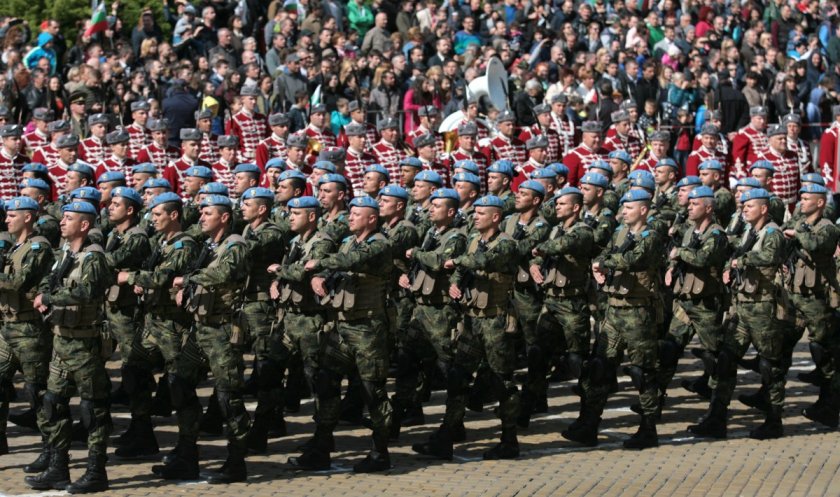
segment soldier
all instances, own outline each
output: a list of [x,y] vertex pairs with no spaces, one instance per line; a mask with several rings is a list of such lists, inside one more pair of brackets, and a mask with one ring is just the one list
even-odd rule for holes
[[289,134],[290,119],[286,114],[278,113],[269,115],[268,123],[273,133],[258,144],[255,151],[255,163],[264,170],[269,160],[275,158],[285,159],[287,154],[286,151],[286,140]]
[[457,129],[458,139],[458,148],[448,155],[449,165],[454,168],[456,164],[462,161],[471,161],[476,164],[478,168],[478,172],[472,172],[480,178],[481,182],[480,193],[486,191],[488,159],[485,153],[478,151],[477,147],[477,140],[478,128],[475,122],[469,121],[459,124]]
[[[44,144],[32,153],[32,161],[46,165],[51,173],[59,158],[58,149],[57,145],[60,137],[67,135],[70,131],[70,125],[69,121],[63,120],[59,120],[49,123],[47,130],[50,137],[50,141]],[[57,174],[51,178],[54,183],[61,174]]]
[[643,144],[641,140],[631,134],[631,125],[629,112],[625,110],[618,110],[610,115],[612,123],[606,134],[603,147],[608,153],[617,150],[624,150],[632,157],[638,157],[643,149]]
[[550,226],[555,226],[558,222],[556,214],[556,210],[553,206],[556,200],[556,196],[560,189],[557,186],[557,174],[553,168],[547,167],[534,171],[531,175],[531,179],[539,182],[543,187],[545,191],[545,200],[541,205],[539,211],[541,216],[548,222]]
[[[96,209],[90,202],[74,201],[62,207],[61,232],[66,244],[52,272],[41,281],[32,307],[48,318],[53,332],[52,355],[46,393],[43,399],[44,422],[38,426],[48,440],[50,457],[48,466],[40,475],[25,477],[26,483],[35,490],[64,489],[71,493],[87,493],[108,490],[108,479],[105,467],[107,442],[111,429],[109,406],[109,380],[105,367],[105,359],[111,352],[110,338],[101,331],[102,308],[106,290],[113,282],[102,246],[91,242],[88,235],[93,228],[97,213]],[[88,461],[86,472],[76,482],[70,483],[68,454],[71,438],[70,398],[75,390],[81,398],[82,421],[87,431]]]
[[567,116],[566,109],[568,102],[568,97],[562,93],[553,96],[551,100],[551,127],[558,135],[560,142],[560,148],[558,152],[558,161],[565,157],[575,146],[575,137],[576,133],[574,121]]
[[618,223],[612,210],[604,205],[604,195],[609,185],[607,178],[600,174],[592,172],[584,174],[579,183],[583,198],[583,208],[580,213],[581,220],[592,229],[596,246],[600,249],[606,248]]
[[728,221],[731,217],[735,210],[735,200],[731,192],[722,185],[722,175],[724,171],[724,167],[722,163],[713,159],[702,162],[699,167],[699,177],[703,185],[712,188],[715,193],[715,204],[716,221],[720,224]]
[[[367,145],[375,144],[379,139],[379,135],[376,126],[367,122],[367,110],[362,102],[358,100],[351,100],[347,105],[350,118],[349,124],[363,125],[366,130]],[[341,127],[341,131],[336,139],[336,145],[346,148],[348,144],[344,130],[345,125]],[[436,110],[436,108],[430,107]]]
[[499,160],[492,164],[488,169],[488,175],[487,184],[488,194],[498,197],[503,203],[503,216],[511,215],[515,209],[515,196],[511,189],[511,184],[513,180],[518,174],[514,168],[514,163],[508,160]]
[[774,164],[767,160],[759,160],[750,165],[749,170],[749,176],[759,181],[758,188],[762,188],[771,192],[769,204],[770,214],[771,220],[777,224],[781,225],[785,220],[788,214],[787,208],[783,201],[771,191],[771,187],[776,170]]
[[[0,343],[0,427],[0,454],[7,454],[6,424],[13,377],[18,366],[22,370],[30,409],[27,425],[31,426],[36,417],[39,424],[46,423],[41,406],[47,383],[50,352],[49,332],[33,304],[41,279],[49,273],[54,260],[50,245],[47,239],[35,233],[36,220],[40,207],[36,201],[28,197],[16,197],[6,203],[6,225],[14,246],[3,256],[3,272],[0,276],[0,312],[3,318],[2,339]],[[34,462],[24,467],[26,473],[36,473],[46,470],[49,459],[49,447],[44,436],[42,455]]]
[[[476,95],[469,95],[463,100],[462,109],[465,116],[459,125],[466,122],[473,122],[476,126],[478,130],[477,138],[478,142],[483,146],[489,141],[491,137],[495,136],[496,132],[489,129],[485,121],[479,119],[480,115],[479,112],[480,98]],[[488,113],[494,118],[498,116],[498,112],[491,104],[488,108]]]
[[158,172],[163,172],[167,165],[172,161],[177,161],[181,152],[175,147],[168,145],[168,132],[170,124],[168,119],[163,118],[161,119],[153,119],[148,121],[148,126],[151,136],[151,140],[147,146],[141,149],[137,156],[136,163],[145,163],[150,162],[154,164]]
[[[345,126],[345,132],[348,142],[345,176],[349,182],[352,188],[353,195],[358,196],[363,194],[363,189],[362,185],[364,173],[366,168],[378,162],[378,159],[373,155],[365,151],[367,138],[365,127],[351,123]],[[388,165],[382,164],[387,170]]]
[[514,133],[516,117],[509,109],[499,113],[496,122],[496,127],[499,132],[490,142],[486,150],[485,155],[494,163],[501,160],[508,160],[515,166],[527,161],[527,156],[525,145]]
[[[414,142],[418,156],[415,160],[419,159],[420,167],[424,170],[431,170],[440,174],[445,184],[449,185],[449,170],[447,166],[438,160],[438,155],[436,147],[436,142],[433,134],[429,134],[421,135],[416,138]],[[400,161],[400,171],[406,165],[406,161],[415,158],[411,157],[406,157]]]
[[[101,205],[101,193],[95,188],[91,186],[83,186],[72,191],[69,195],[69,201],[80,200],[90,203],[98,213]],[[105,234],[100,226],[102,221],[97,217],[98,224],[91,228],[87,234],[88,239],[93,243],[101,246],[105,246]]]
[[610,388],[611,378],[625,348],[628,352],[631,365],[626,369],[639,393],[642,414],[639,430],[622,444],[629,449],[642,449],[658,446],[655,416],[659,408],[659,397],[657,384],[657,337],[660,318],[659,299],[659,272],[661,265],[661,241],[656,231],[648,229],[646,222],[650,208],[651,196],[649,192],[640,189],[628,191],[622,198],[623,226],[616,230],[607,248],[592,264],[593,275],[608,297],[602,331],[606,336],[605,347],[598,348],[593,359],[588,362],[581,382],[582,390],[580,416],[561,434],[565,438],[589,446],[597,445],[597,431]]
[[294,198],[303,196],[307,187],[307,179],[300,171],[291,169],[282,172],[278,177],[277,188],[275,191],[275,204],[272,210],[272,220],[285,234],[290,235],[288,203]]
[[106,143],[110,148],[111,154],[96,165],[96,177],[98,178],[104,173],[110,171],[121,172],[126,175],[129,174],[131,169],[135,164],[134,160],[129,157],[129,149],[130,135],[121,128],[107,134],[105,138]]
[[[726,135],[720,131],[721,127],[721,110],[716,110],[709,113],[709,117],[706,123],[714,126],[718,129],[717,138],[715,142],[715,149],[718,156],[726,158],[726,160],[717,159],[724,163],[728,163],[730,149],[728,140]],[[697,150],[703,145],[702,132],[702,127],[701,130],[701,134],[695,136],[692,147],[693,151]]]
[[[155,229],[160,240],[140,270],[118,272],[117,284],[130,286],[143,301],[144,317],[142,338],[134,344],[132,354],[136,357],[148,357],[147,361],[136,361],[131,364],[140,379],[150,376],[153,359],[161,356],[172,403],[177,413],[178,440],[174,450],[164,460],[166,464],[154,466],[152,471],[165,479],[197,479],[199,475],[197,446],[198,420],[201,414],[201,407],[195,392],[195,386],[205,368],[195,342],[195,335],[189,332],[190,316],[175,301],[172,283],[176,277],[184,275],[200,256],[198,244],[181,230],[182,203],[179,196],[170,191],[155,197],[149,205]],[[135,387],[132,397],[132,417],[148,419],[152,410],[152,383],[140,381]]]
[[[440,176],[440,172],[436,171],[430,164],[423,162],[420,158],[409,156],[400,161],[400,179],[399,184],[410,191],[413,188],[415,180],[417,174],[424,170],[429,170],[437,172]],[[424,140],[428,140],[427,136],[423,135],[422,139],[418,137],[417,143],[426,144]],[[408,208],[410,209],[413,202],[414,201],[410,199]],[[430,148],[429,146],[424,146],[423,150]]]
[[824,217],[823,212],[826,206],[827,190],[823,185],[811,184],[801,188],[801,217],[784,228],[783,233],[788,240],[790,255],[785,262],[788,274],[786,283],[789,291],[795,321],[791,336],[786,340],[783,361],[786,370],[790,367],[794,346],[802,336],[806,327],[809,331],[809,347],[812,357],[821,377],[818,383],[820,389],[818,402],[802,410],[804,417],[833,428],[838,427],[838,414],[840,410],[840,399],[837,395],[836,368],[836,321],[831,304],[830,294],[838,291],[834,254],[840,234],[836,225]]
[[768,129],[767,147],[758,154],[757,161],[767,161],[773,165],[774,172],[768,189],[783,202],[789,213],[793,212],[797,198],[797,194],[801,186],[800,180],[801,172],[797,154],[787,147],[787,131],[785,127],[778,125],[774,125]]
[[182,153],[179,159],[169,162],[162,171],[162,177],[169,181],[173,191],[184,198],[188,197],[184,188],[184,173],[191,168],[195,166],[200,166],[209,167],[211,165],[199,159],[200,145],[202,135],[199,130],[192,128],[182,128],[179,132]]
[[648,170],[652,172],[660,161],[668,157],[668,151],[670,147],[671,139],[671,135],[669,131],[665,130],[658,130],[650,134],[650,143],[649,152],[643,155],[643,159],[639,161],[639,157],[634,157],[634,164],[637,166],[632,169]]
[[345,239],[337,253],[321,259],[311,259],[303,266],[306,271],[316,274],[311,280],[311,286],[316,295],[324,299],[334,325],[323,338],[316,389],[319,401],[316,417],[317,425],[314,443],[299,457],[288,459],[291,465],[304,470],[322,470],[330,467],[330,448],[327,444],[338,421],[340,410],[340,388],[342,376],[358,370],[371,418],[374,446],[364,460],[354,465],[354,473],[365,473],[383,471],[390,468],[388,441],[393,412],[385,389],[388,361],[386,318],[386,292],[392,268],[381,261],[391,260],[392,252],[388,241],[378,228],[379,205],[371,197],[358,197],[351,202],[350,227],[352,235]]
[[840,184],[838,181],[838,174],[840,174],[840,164],[838,164],[838,147],[840,147],[840,105],[833,105],[831,108],[831,115],[834,119],[828,129],[821,135],[820,140],[818,164],[818,170],[826,180],[826,186],[830,191],[835,192],[840,188]]
[[583,123],[581,127],[582,135],[581,143],[573,149],[564,157],[562,162],[569,170],[569,174],[567,178],[567,183],[571,186],[577,186],[579,180],[586,172],[590,164],[596,160],[603,160],[607,153],[601,147],[601,135],[602,131],[600,123],[595,121],[588,121]]
[[651,209],[653,215],[670,225],[676,217],[677,189],[675,185],[679,167],[673,159],[669,158],[665,158],[658,163],[653,171],[656,184],[656,190],[654,194]]
[[30,132],[23,135],[22,138],[21,153],[30,156],[40,148],[49,143],[48,124],[55,119],[54,111],[46,108],[40,107],[33,110],[32,120],[36,128]]
[[370,196],[375,198],[383,188],[385,188],[390,182],[388,170],[379,164],[374,164],[367,167],[364,173],[363,180],[363,194]]
[[611,174],[604,174],[594,170],[607,177],[610,182],[610,190],[614,192],[616,203],[609,208],[614,209],[618,209],[618,201],[626,192],[629,187],[627,179],[631,171],[632,159],[626,151],[613,151],[609,154],[607,159],[611,168]]
[[767,109],[763,106],[755,106],[750,108],[750,124],[737,131],[732,141],[732,155],[731,170],[727,171],[726,177],[732,179],[739,179],[747,175],[747,166],[759,159],[759,154],[767,148],[767,138],[765,134],[767,127]]
[[202,138],[200,145],[199,159],[210,164],[214,164],[219,161],[218,136],[211,131],[214,115],[211,109],[200,110],[195,112],[196,127],[202,134]]
[[433,142],[437,151],[441,153],[445,152],[445,145],[443,137],[438,131],[439,124],[438,119],[440,114],[438,108],[431,105],[426,105],[417,110],[419,123],[416,128],[406,135],[405,140],[407,145],[417,150],[418,146],[415,140],[419,137],[427,134],[433,136]]
[[323,104],[310,105],[310,110],[309,123],[301,134],[305,139],[307,146],[303,147],[310,152],[309,157],[304,158],[304,162],[309,163],[313,162],[317,159],[318,151],[315,147],[308,147],[308,143],[317,143],[321,148],[332,147],[336,147],[336,139],[330,128],[330,124],[327,118],[326,106]]
[[146,126],[151,108],[150,104],[144,100],[139,100],[131,103],[130,107],[132,120],[132,123],[127,126],[123,129],[130,135],[128,157],[135,160],[139,158],[139,152],[151,142],[150,137]]
[[35,234],[45,237],[48,241],[51,247],[58,247],[60,243],[60,229],[58,221],[50,214],[46,210],[49,203],[49,194],[50,188],[48,184],[43,180],[35,178],[24,178],[20,185],[20,195],[31,198],[37,202],[39,207],[33,229]]
[[318,229],[324,231],[333,240],[342,240],[349,234],[348,221],[348,210],[346,205],[347,193],[347,185],[344,176],[333,174],[325,174],[318,180],[318,199],[321,205],[321,212]]
[[706,160],[716,160],[723,164],[727,164],[727,157],[718,150],[718,143],[720,140],[720,129],[713,124],[707,123],[702,127],[700,137],[699,135],[701,145],[690,153],[687,159],[685,171],[686,175],[698,175],[699,171],[699,165]]
[[233,170],[238,163],[237,158],[239,143],[237,136],[228,135],[218,136],[217,142],[219,151],[219,160],[210,166],[217,181],[223,184],[229,189],[233,188],[234,179]]
[[240,302],[244,284],[251,267],[251,260],[248,254],[248,243],[245,238],[232,232],[233,207],[229,198],[218,195],[206,195],[202,201],[201,230],[208,237],[204,249],[210,251],[209,257],[198,257],[197,271],[173,279],[173,287],[179,290],[177,298],[179,304],[184,303],[195,318],[196,340],[201,351],[208,359],[215,383],[219,408],[227,423],[228,432],[228,458],[222,467],[204,474],[210,484],[230,483],[244,480],[248,477],[245,462],[247,434],[250,428],[250,419],[243,402],[242,391],[244,386],[242,348],[245,338],[243,330],[237,330],[232,321],[235,305]]
[[802,129],[802,119],[799,114],[793,112],[784,116],[781,125],[786,129],[787,149],[795,153],[797,157],[797,161],[800,170],[800,174],[803,175],[813,170],[810,145],[803,140],[800,136]]
[[130,176],[133,184],[142,189],[143,186],[148,179],[156,178],[158,173],[157,169],[153,163],[143,163],[132,167]]
[[87,120],[89,128],[90,137],[83,139],[79,145],[78,154],[79,159],[91,164],[98,164],[107,157],[105,138],[111,123],[110,118],[107,114],[97,113],[89,116]]
[[256,97],[260,96],[259,89],[255,86],[243,86],[240,91],[241,109],[230,117],[230,134],[237,137],[240,147],[237,162],[251,162],[255,160],[256,149],[260,142],[269,135],[266,116],[256,112]]
[[276,157],[267,161],[265,165],[265,175],[263,181],[263,185],[273,191],[276,191],[278,184],[279,177],[287,168],[285,159]]
[[21,169],[25,163],[29,162],[28,158],[20,153],[22,131],[22,127],[18,125],[7,125],[0,126],[0,138],[2,138],[2,148],[0,148],[0,198],[9,199],[15,196],[17,192],[17,186],[21,177]]
[[407,216],[409,221],[416,227],[419,237],[424,237],[427,230],[432,226],[429,220],[429,211],[431,195],[438,188],[444,187],[443,181],[440,175],[433,171],[425,170],[418,173],[414,178],[414,182],[411,192],[411,209]]
[[306,161],[306,151],[308,147],[307,141],[304,135],[300,133],[296,133],[288,136],[286,143],[287,149],[286,164],[288,169],[293,169],[298,170],[305,174],[311,173],[311,167]]
[[403,145],[399,135],[399,122],[393,117],[387,116],[378,122],[379,133],[381,137],[379,141],[371,145],[371,152],[375,158],[376,162],[384,166],[392,176],[396,177],[399,173],[399,162],[407,155],[405,150],[402,149]]
[[589,358],[590,330],[590,318],[588,290],[590,283],[589,267],[597,249],[592,228],[581,220],[584,208],[582,191],[574,187],[564,187],[556,196],[555,207],[558,224],[550,232],[547,239],[536,245],[530,254],[529,271],[531,278],[545,293],[536,324],[535,336],[528,344],[528,382],[523,388],[523,400],[529,397],[547,403],[547,377],[550,359],[557,354],[564,356],[567,367],[572,377],[576,379],[580,377],[584,362]]
[[515,166],[515,171],[518,173],[512,182],[511,188],[514,192],[518,191],[520,184],[530,179],[531,174],[535,171],[545,168],[547,163],[546,161],[549,145],[548,140],[546,136],[541,135],[530,139],[526,142],[528,161]]
[[99,225],[104,235],[108,236],[114,226],[109,218],[108,209],[112,197],[111,193],[114,188],[122,186],[126,186],[126,178],[124,173],[115,171],[113,172],[107,171],[97,178],[96,185],[100,194]]
[[749,437],[762,440],[783,437],[782,414],[784,395],[785,372],[783,368],[784,326],[778,315],[780,289],[777,282],[777,273],[781,270],[784,254],[784,235],[777,225],[769,219],[769,192],[760,188],[754,188],[741,194],[743,218],[750,226],[735,251],[724,273],[723,283],[732,285],[737,324],[736,332],[724,334],[716,365],[717,384],[712,394],[709,412],[699,424],[688,426],[689,432],[702,437],[725,438],[727,434],[727,410],[736,382],[737,364],[751,344],[758,350],[762,384],[767,388],[770,406],[763,424],[751,431]]
[[464,329],[460,335],[456,353],[448,371],[446,410],[442,426],[423,444],[415,444],[411,449],[421,454],[443,459],[451,459],[453,454],[453,434],[463,422],[470,380],[473,373],[482,361],[486,361],[490,369],[490,389],[499,403],[498,413],[502,426],[501,442],[483,454],[485,460],[515,459],[519,454],[516,423],[519,412],[519,392],[512,380],[515,357],[509,302],[516,270],[514,255],[516,249],[514,240],[499,229],[502,218],[503,202],[497,197],[489,195],[481,198],[475,203],[475,232],[470,236],[466,253],[443,262],[443,268],[454,272],[450,279],[449,297],[465,306]]
[[[725,232],[715,221],[714,191],[706,186],[687,185],[680,188],[680,196],[687,196],[687,218],[691,224],[686,227],[679,240],[669,251],[670,264],[665,276],[665,285],[673,288],[673,315],[667,336],[659,345],[660,368],[657,381],[660,392],[660,413],[664,402],[667,388],[676,371],[677,364],[685,348],[696,333],[702,347],[699,353],[704,365],[704,377],[706,381],[715,374],[714,366],[719,353],[722,337],[720,328],[724,301],[724,287],[721,280],[723,268],[729,253],[729,246]],[[704,390],[705,385],[699,386],[695,383],[688,383],[689,390],[694,392]],[[691,187],[687,195],[683,192]]]
[[[536,325],[542,303],[542,297],[537,286],[530,276],[529,265],[532,250],[548,236],[550,229],[548,222],[538,213],[545,198],[545,190],[540,182],[532,179],[520,184],[520,190],[516,193],[515,206],[516,212],[503,220],[500,230],[510,236],[515,242],[515,250],[514,259],[518,267],[513,287],[512,300],[520,331],[524,339],[529,365],[535,364],[539,353]],[[532,414],[547,412],[547,399],[542,395],[534,395],[530,389],[523,392],[518,422],[520,427],[527,428]],[[529,387],[531,376],[539,376],[537,372],[532,373],[529,367]]]
[[200,216],[200,206],[199,193],[204,186],[213,181],[213,172],[206,166],[197,165],[189,168],[183,173],[183,187],[182,196],[184,196],[182,218],[178,220],[182,228],[186,228],[198,223]]
[[564,155],[561,152],[561,139],[557,132],[552,126],[551,108],[548,104],[544,103],[538,105],[533,108],[533,112],[536,118],[537,122],[531,126],[523,129],[519,135],[519,139],[527,145],[528,141],[536,137],[540,136],[545,138],[547,144],[546,149],[545,163],[559,162]]

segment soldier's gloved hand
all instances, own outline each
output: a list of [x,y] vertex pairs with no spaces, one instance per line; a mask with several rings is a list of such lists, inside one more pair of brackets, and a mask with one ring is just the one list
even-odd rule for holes
[[450,285],[449,292],[450,297],[455,300],[460,300],[462,296],[462,292],[461,291],[456,284],[454,284],[454,283]]
[[532,264],[529,268],[529,272],[531,276],[535,283],[539,285],[543,284],[544,280],[540,267],[536,265]]
[[411,285],[411,283],[408,277],[408,275],[404,274],[402,274],[399,279],[398,282],[399,286],[405,289],[409,289]]
[[279,283],[278,281],[274,281],[271,285],[269,290],[269,294],[271,298],[271,299],[276,300],[279,298],[280,294],[279,287]]

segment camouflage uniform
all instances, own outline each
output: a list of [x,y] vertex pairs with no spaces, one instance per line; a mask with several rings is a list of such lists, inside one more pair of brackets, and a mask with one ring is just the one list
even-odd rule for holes
[[343,240],[350,234],[348,222],[349,211],[345,209],[339,212],[336,216],[331,219],[327,219],[326,217],[320,217],[318,221],[318,230],[323,232],[330,238],[334,240]]
[[736,211],[736,202],[732,192],[728,188],[720,187],[714,191],[715,205],[715,212],[717,223],[722,225],[728,222]]
[[61,238],[59,222],[56,218],[44,211],[40,213],[35,225],[35,234],[45,237],[49,242],[52,247],[58,247],[61,242]]

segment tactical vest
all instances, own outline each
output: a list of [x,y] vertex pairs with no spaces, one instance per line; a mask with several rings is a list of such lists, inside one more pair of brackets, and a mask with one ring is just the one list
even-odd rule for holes
[[[526,257],[520,260],[517,266],[517,272],[515,281],[518,289],[532,281],[530,276],[528,264],[530,259]],[[519,224],[520,214],[516,213],[508,217],[505,226],[504,233],[512,237],[515,233]],[[530,223],[524,227],[525,235],[524,239],[531,235],[534,229],[547,222],[538,215],[532,219]]]
[[[169,319],[175,317],[181,317],[185,314],[181,307],[177,305],[175,300],[178,290],[170,286],[169,288],[162,291],[159,291],[153,288],[144,290],[144,303],[147,309],[158,317],[165,319]],[[162,265],[162,263],[173,257],[175,252],[182,249],[185,245],[196,245],[197,243],[193,238],[181,232],[172,240],[162,245],[158,266]],[[157,267],[149,269],[152,271],[157,271]]]
[[[273,275],[266,270],[277,258],[279,254],[273,254],[265,253],[257,254],[255,250],[251,252],[252,262],[252,270],[248,276],[245,294],[246,300],[250,302],[257,301],[266,301],[270,300],[269,291],[271,285],[274,280]],[[251,230],[250,226],[246,227],[244,236],[247,237],[249,232],[257,240],[262,232],[268,230],[273,230],[279,232],[273,223],[265,222],[258,227],[255,231]],[[257,255],[263,256],[257,260]]]
[[[648,267],[638,271],[615,270],[610,281],[605,284],[603,289],[610,297],[611,305],[641,304],[658,297],[659,283],[658,267]],[[625,228],[619,232],[614,243],[616,247],[623,245],[630,230]],[[649,231],[645,230],[635,236],[642,238]]]
[[[779,266],[749,266],[741,269],[741,283],[738,288],[738,292],[739,300],[756,301],[772,300],[775,294],[776,286],[775,282],[777,274],[779,270]],[[763,248],[763,243],[768,232],[780,228],[774,223],[770,221],[758,234],[757,241],[749,252],[760,252]],[[749,232],[744,234],[744,238],[748,237]]]
[[[705,297],[711,295],[717,295],[723,292],[721,268],[717,266],[712,266],[696,267],[685,264],[683,273],[684,277],[682,281],[678,280],[674,283],[674,295],[683,295],[689,298]],[[700,236],[700,243],[697,248],[702,247],[708,239],[713,237],[716,229],[720,235],[724,233],[722,228],[716,224],[711,224]],[[684,233],[680,247],[688,247],[692,239],[694,233],[694,229],[687,229]]]
[[[233,311],[242,291],[241,285],[235,282],[229,282],[229,284],[217,286],[212,289],[197,285],[190,305],[196,320],[204,323],[224,321],[232,316]],[[205,268],[210,270],[218,265],[223,255],[233,246],[238,244],[247,245],[246,241],[241,235],[231,234],[220,242],[214,251],[212,260]]]
[[[384,311],[389,280],[388,277],[374,274],[351,272],[339,280],[333,296],[328,296],[323,303],[337,311],[340,320],[352,320],[374,316]],[[340,253],[349,253],[354,247],[356,243],[355,240],[343,243],[339,250]],[[382,241],[387,243],[387,239],[382,233],[375,233],[364,242]],[[388,262],[382,260],[383,264]]]
[[[83,304],[65,305],[53,305],[50,320],[53,326],[53,334],[61,336],[75,338],[88,338],[98,336],[100,331],[94,326],[101,318],[103,310],[103,302],[88,302]],[[101,245],[93,243],[83,248],[77,255],[69,272],[64,277],[61,283],[63,288],[72,288],[80,283],[83,278],[82,269],[85,259],[89,257],[94,253],[104,254],[104,250]],[[61,266],[61,259],[56,264],[54,270]],[[64,257],[70,256],[65,252]]]
[[[792,278],[792,289],[795,294],[813,295],[823,299],[829,294],[830,288],[836,288],[836,265],[832,253],[821,257],[815,257],[810,253],[804,250],[799,250],[802,256],[796,261]],[[833,223],[823,217],[811,230],[818,231]]]
[[[469,289],[470,299],[465,303],[471,315],[479,315],[491,317],[506,310],[514,280],[514,275],[500,272],[487,272],[483,270],[475,270]],[[495,238],[487,244],[486,251],[490,252],[503,240],[514,241],[507,233],[500,233]],[[473,254],[477,251],[481,237],[476,235],[470,243],[467,250],[467,255]]]
[[[310,312],[320,310],[320,303],[311,288],[310,282],[310,278],[305,278],[301,281],[296,281],[282,280],[280,284],[279,303],[294,312]],[[301,255],[298,261],[305,261],[309,260],[314,246],[318,241],[329,240],[322,232],[318,231],[313,234],[307,241],[303,242],[300,249]],[[300,236],[296,236],[292,241],[292,247],[289,251],[294,250],[295,244],[300,243]],[[287,260],[283,260],[283,264],[287,265]]]
[[[590,277],[590,269],[593,252],[588,254],[563,254],[555,257],[548,267],[544,285],[548,286],[548,291],[551,296],[578,296],[585,295]],[[583,222],[575,222],[563,236],[571,236],[575,231],[592,229]],[[551,230],[548,240],[553,240],[558,237],[557,233],[561,228],[557,226]],[[593,251],[595,247],[593,242]]]
[[[128,285],[121,285],[113,284],[106,293],[106,301],[110,308],[120,308],[137,306],[137,295],[133,293],[133,288]],[[137,225],[135,225],[124,233],[124,241],[133,236],[145,236],[145,231]],[[123,267],[119,268],[115,268],[117,272],[125,270],[136,270],[136,267]],[[111,236],[117,236],[115,232]]]
[[[415,294],[418,303],[426,305],[442,305],[451,301],[448,291],[450,284],[448,276],[449,270],[433,271],[428,270],[420,264],[410,290]],[[449,227],[440,237],[438,244],[438,249],[443,250],[449,241],[456,237],[464,237],[464,234],[458,229],[454,227]]]
[[[17,290],[0,290],[0,311],[5,322],[17,322],[38,319],[41,315],[33,308],[33,302],[38,293],[38,286],[34,285],[23,295]],[[24,260],[30,252],[44,250],[52,250],[48,241],[44,236],[33,236],[14,249],[7,255],[3,273],[7,275],[13,276],[22,272]]]

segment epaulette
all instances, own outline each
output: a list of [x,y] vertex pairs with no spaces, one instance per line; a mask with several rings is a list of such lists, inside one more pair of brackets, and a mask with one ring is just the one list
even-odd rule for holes
[[41,244],[38,242],[36,242],[31,244],[31,249],[34,250],[40,250],[41,248]]
[[545,223],[541,222],[537,222],[535,225],[536,229],[537,228],[541,227],[545,225]]

